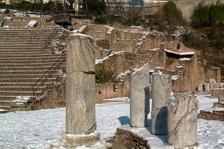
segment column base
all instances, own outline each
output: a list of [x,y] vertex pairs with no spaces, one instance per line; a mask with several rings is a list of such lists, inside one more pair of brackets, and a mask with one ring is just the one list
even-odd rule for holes
[[59,145],[52,145],[51,144],[50,149],[106,149],[111,148],[111,144],[107,143],[100,139],[100,134],[95,132],[92,133],[87,135],[84,135],[86,134],[81,135],[65,134],[60,141]]

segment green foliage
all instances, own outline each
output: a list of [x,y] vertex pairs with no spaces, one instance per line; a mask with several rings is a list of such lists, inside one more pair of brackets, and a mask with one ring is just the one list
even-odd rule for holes
[[3,13],[8,14],[10,13],[10,12],[8,8],[7,8],[5,12]]
[[33,6],[33,3],[25,1],[21,1],[23,2],[17,4],[16,7],[17,9],[25,11],[23,10],[32,10]]
[[218,26],[223,25],[224,21],[224,4],[222,4],[219,2],[215,3],[217,4],[208,5],[204,5],[200,3],[199,4],[199,5],[194,8],[193,13],[191,18],[192,22],[192,25],[196,28],[203,27],[214,26]]
[[158,25],[162,28],[166,28],[168,26],[170,27],[179,25],[183,25],[184,23],[184,18],[183,20],[182,12],[176,7],[175,3],[174,3],[170,1],[171,2],[166,3],[158,13],[157,15],[158,19]]
[[197,49],[206,49],[209,45],[209,40],[207,38],[203,37],[202,37],[199,35],[195,33],[189,32],[191,33],[187,33],[183,35],[182,36],[182,41],[186,46]]
[[213,31],[215,32],[210,32],[212,33],[208,35],[208,37],[210,41],[211,46],[215,47],[215,48],[220,50],[224,50],[224,34],[220,31]]
[[107,82],[111,82],[112,78],[112,74],[108,72],[107,73],[103,66],[100,66],[96,68],[96,83],[101,84],[103,84]]
[[3,9],[9,9],[10,7],[10,6],[4,3],[0,3],[0,8]]
[[83,3],[83,11],[86,12],[87,15],[101,15],[105,13],[105,11],[106,5],[104,0],[84,0]]

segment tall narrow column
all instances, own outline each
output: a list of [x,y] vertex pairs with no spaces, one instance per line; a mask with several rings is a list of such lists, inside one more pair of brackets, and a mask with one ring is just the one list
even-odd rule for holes
[[96,46],[94,40],[90,37],[85,35],[79,34],[74,34],[69,37],[68,41],[67,52],[67,67],[66,90],[66,134],[62,138],[59,145],[56,149],[63,148],[67,149],[74,148],[81,146],[86,146],[90,148],[97,148],[95,149],[101,148],[106,149],[108,145],[100,140],[100,134],[95,132],[96,127],[95,112],[95,97],[96,99],[95,90],[95,60],[94,53]]
[[149,112],[149,72],[149,68],[148,64],[145,64],[143,67],[131,74],[131,91],[130,108],[131,126],[134,127],[145,127],[147,124],[147,115]]
[[87,36],[73,34],[75,35],[71,35],[68,41],[67,62],[67,67],[66,90],[66,134],[89,134],[95,130],[95,65],[94,48],[91,42],[93,42],[91,38]]
[[175,94],[171,100],[170,100],[168,108],[168,143],[172,145],[177,148],[192,147],[196,145],[197,143],[197,117],[198,103],[193,94],[191,93],[175,93]]
[[171,91],[172,85],[171,76],[168,74],[162,74],[154,73],[152,77],[152,111],[151,115],[152,119],[152,134],[161,135],[167,135],[167,113],[168,109],[167,108],[169,99],[171,98]]

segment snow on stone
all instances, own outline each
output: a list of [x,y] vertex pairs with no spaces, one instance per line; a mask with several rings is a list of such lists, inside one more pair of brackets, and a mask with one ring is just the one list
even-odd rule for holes
[[132,72],[130,70],[126,70],[126,71],[121,73],[116,76],[116,80],[117,80],[120,81],[118,80],[123,81],[126,76]]
[[37,22],[36,20],[33,20],[29,21],[29,23],[25,26],[28,27],[36,27],[34,26],[38,23]]
[[81,33],[85,30],[86,26],[87,25],[84,25],[80,27],[78,31],[80,33]]
[[107,34],[112,34],[112,33],[114,29],[114,28],[110,26],[106,26],[108,29]]
[[154,49],[149,49],[149,51],[157,51],[161,49],[159,48],[152,48]]
[[[21,148],[30,149],[48,149],[50,144],[57,144],[61,137],[65,131],[65,108],[58,108],[56,109],[52,109],[31,111],[17,112],[12,112],[4,114],[0,114],[0,149],[23,149]],[[105,139],[113,137],[116,131],[116,128],[120,127],[124,122],[129,125],[130,121],[130,112],[130,104],[126,100],[122,102],[113,102],[101,104],[96,104],[96,111],[97,131],[101,133],[101,137]],[[224,122],[220,121],[213,121],[198,119],[198,137],[199,149],[224,149]],[[211,109],[214,102],[218,102],[216,98],[212,98],[208,95],[196,95],[199,102],[200,110],[207,110]],[[151,114],[147,117],[150,118]]]
[[178,52],[166,49],[165,50],[166,52],[174,54],[183,56],[186,55],[194,55],[196,53],[194,51],[190,52]]
[[111,57],[115,55],[119,55],[125,52],[123,51],[118,51],[113,53],[112,53],[109,55],[101,59],[96,59],[95,62],[96,66],[98,64],[104,63],[102,62],[104,61]]
[[190,61],[192,59],[188,58],[181,58],[178,60],[183,61]]
[[171,80],[177,80],[179,77],[179,75],[172,75],[171,78]]

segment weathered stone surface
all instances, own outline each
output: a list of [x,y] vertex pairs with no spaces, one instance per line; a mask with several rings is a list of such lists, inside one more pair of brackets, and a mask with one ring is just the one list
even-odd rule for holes
[[94,51],[95,45],[93,40],[89,37],[84,35],[79,34],[71,35],[68,41],[67,58],[67,67],[66,90],[66,134],[88,134],[94,131],[96,126],[95,125],[95,68],[95,64]]
[[130,110],[131,122],[131,126],[136,127],[143,127],[147,125],[147,115],[149,112],[149,66],[150,65],[146,64],[144,66],[137,71],[132,74],[131,77],[131,85],[130,83],[131,89],[131,97]]
[[197,144],[197,117],[198,103],[196,99],[195,101],[194,95],[190,93],[175,93],[172,100],[170,100],[168,108],[168,143],[172,145],[177,148],[191,147]]
[[66,79],[66,133],[71,134],[86,134],[90,133],[95,130],[95,75],[93,74],[88,74],[81,72],[75,72],[75,73],[68,75]]
[[87,135],[75,135],[67,134],[63,136],[60,142],[59,146],[55,145],[51,145],[50,148],[51,149],[84,149],[108,149],[112,147],[113,146],[109,143],[103,142],[105,141],[100,140],[100,136],[99,133],[94,132]]
[[167,144],[163,142],[162,137],[165,141],[166,137],[167,136],[164,136],[160,135],[161,139],[157,136],[151,134],[149,130],[148,132],[148,128],[137,128],[129,127],[128,125],[124,125],[123,127],[117,128],[112,149],[174,149],[174,147]]
[[224,96],[220,96],[219,99],[219,103],[224,104]]
[[167,111],[168,102],[171,97],[171,90],[172,86],[171,77],[169,74],[153,74],[152,79],[152,134],[162,135],[166,135],[167,133]]
[[215,120],[224,121],[224,111],[212,111],[214,112],[206,111],[200,111],[200,115],[199,113],[198,118],[209,120]]
[[94,72],[95,70],[95,59],[94,52],[95,54],[96,45],[94,41],[91,37],[85,35],[79,34],[71,34],[68,40],[67,53],[67,73],[80,72],[78,71],[87,72]]
[[203,84],[199,84],[198,87],[197,91],[199,92],[203,92]]
[[208,83],[204,83],[204,91],[206,92],[210,92],[210,84]]

